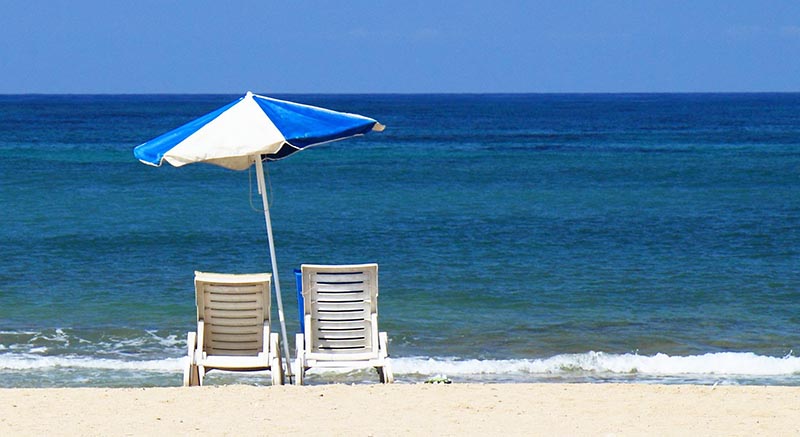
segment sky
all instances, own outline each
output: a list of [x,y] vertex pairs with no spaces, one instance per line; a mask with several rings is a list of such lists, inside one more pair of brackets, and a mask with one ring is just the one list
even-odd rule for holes
[[259,0],[189,1],[169,0],[0,0],[0,94],[53,93],[81,94],[200,93],[242,93],[248,90],[266,93],[495,93],[622,92],[800,92],[800,1],[566,0],[517,1],[513,0],[395,0],[283,1]]

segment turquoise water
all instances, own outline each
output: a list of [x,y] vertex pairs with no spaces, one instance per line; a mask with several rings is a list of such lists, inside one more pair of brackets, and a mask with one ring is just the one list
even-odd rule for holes
[[[298,329],[292,269],[303,263],[380,263],[380,329],[388,331],[397,380],[414,383],[442,373],[455,381],[611,381],[797,385],[800,377],[800,94],[635,95],[301,95],[280,97],[374,117],[388,126],[385,132],[314,148],[268,166],[272,218],[289,332]],[[254,175],[204,165],[152,168],[135,161],[132,147],[229,102],[238,96],[0,96],[0,386],[142,386],[179,384],[186,331],[194,329],[193,271],[268,272],[269,261]],[[310,383],[378,380],[372,373],[355,372],[346,374],[311,374]],[[264,376],[220,374],[211,381],[269,384]]]

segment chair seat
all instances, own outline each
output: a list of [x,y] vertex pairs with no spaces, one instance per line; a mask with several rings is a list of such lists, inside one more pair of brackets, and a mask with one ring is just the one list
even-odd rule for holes
[[381,359],[379,352],[358,353],[357,354],[351,353],[347,354],[335,353],[318,353],[310,352],[305,354],[306,360],[325,361],[330,361],[353,362],[369,360],[377,360]]
[[271,357],[262,352],[259,356],[233,356],[211,355],[207,355],[198,359],[196,363],[205,367],[224,370],[264,370],[269,369],[271,365],[270,361]]

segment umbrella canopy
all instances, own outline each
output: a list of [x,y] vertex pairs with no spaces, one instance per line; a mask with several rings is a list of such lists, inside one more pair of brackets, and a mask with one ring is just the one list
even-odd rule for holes
[[229,104],[134,148],[134,156],[145,164],[159,166],[165,161],[176,167],[199,162],[208,163],[234,170],[244,170],[255,164],[259,190],[261,194],[272,265],[273,282],[275,286],[287,374],[291,379],[291,369],[279,278],[264,178],[263,162],[281,159],[305,148],[364,134],[370,131],[382,131],[384,126],[371,118],[265,97],[249,92],[244,96]]
[[236,170],[245,170],[253,164],[251,157],[260,155],[262,160],[277,160],[308,147],[364,134],[372,130],[382,131],[384,127],[373,119],[354,114],[338,112],[316,107],[265,97],[250,93],[227,105],[136,147],[133,152],[137,159],[147,164],[159,166],[165,161],[176,167],[198,162],[205,162]]

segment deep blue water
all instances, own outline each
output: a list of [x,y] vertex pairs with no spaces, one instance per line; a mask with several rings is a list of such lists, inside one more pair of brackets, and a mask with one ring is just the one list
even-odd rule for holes
[[[380,325],[388,333],[397,379],[413,383],[440,373],[458,381],[603,381],[790,384],[800,383],[800,105],[800,94],[572,94],[568,95],[298,95],[278,97],[370,116],[387,125],[386,131],[311,149],[268,165],[272,218],[289,332],[298,329],[292,269],[303,263],[380,263]],[[254,174],[202,165],[154,168],[138,163],[131,154],[134,146],[234,100],[237,96],[34,96],[0,96],[0,386],[113,386],[178,385],[186,332],[194,329],[193,271],[253,272],[270,270]],[[311,374],[311,382],[376,380],[370,373],[346,375]],[[267,383],[268,378],[221,374],[215,382]]]

